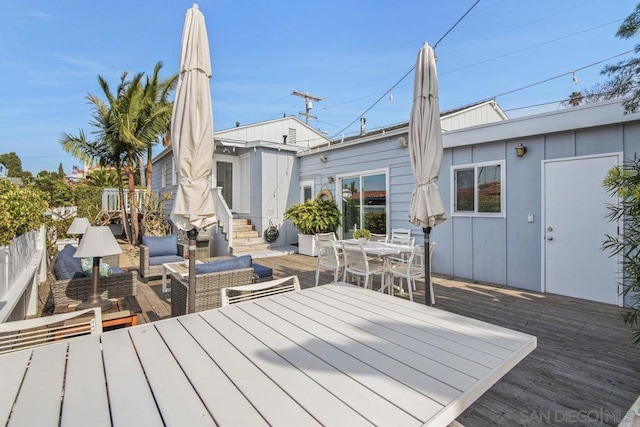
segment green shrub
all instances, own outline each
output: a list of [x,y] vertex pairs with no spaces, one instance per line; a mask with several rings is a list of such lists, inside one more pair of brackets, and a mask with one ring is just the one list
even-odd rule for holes
[[82,184],[79,184],[73,187],[73,196],[75,204],[78,208],[78,216],[88,218],[92,224],[96,222],[95,220],[98,219],[102,208],[102,196],[103,188],[95,186]]
[[637,328],[634,334],[634,344],[640,344],[640,331],[638,327],[640,320],[640,259],[639,255],[640,245],[640,160],[637,158],[630,162],[626,162],[622,167],[615,167],[609,171],[603,183],[604,187],[611,193],[618,196],[620,201],[618,205],[609,205],[608,221],[624,224],[623,237],[613,236],[607,236],[602,248],[611,252],[611,256],[620,256],[622,260],[623,277],[621,283],[622,293],[626,298],[629,308],[624,317],[625,323]]
[[41,191],[32,187],[19,187],[14,185],[7,180],[2,180],[0,183],[0,245],[7,245],[14,238],[33,230],[37,230],[41,225],[45,224],[45,210],[48,209],[47,195]]
[[358,229],[353,232],[353,238],[355,239],[364,238],[368,240],[371,236],[371,232],[367,229]]
[[335,232],[340,225],[340,212],[335,202],[326,200],[314,199],[310,199],[302,203],[295,204],[288,208],[284,215],[284,219],[289,219],[298,230],[303,234],[311,234]]
[[387,234],[386,227],[386,213],[372,212],[368,212],[364,214],[364,227],[373,233],[380,234]]

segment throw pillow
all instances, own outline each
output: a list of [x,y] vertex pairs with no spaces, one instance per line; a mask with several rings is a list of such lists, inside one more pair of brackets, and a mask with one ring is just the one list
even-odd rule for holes
[[[90,277],[92,275],[93,263],[93,257],[88,257],[81,260],[83,273],[86,277]],[[101,277],[107,277],[111,275],[113,271],[111,267],[106,263],[100,261],[100,268],[99,272]]]
[[174,234],[170,235],[157,237],[153,236],[142,236],[142,244],[148,247],[149,251],[149,257],[172,255],[177,255],[177,235]]

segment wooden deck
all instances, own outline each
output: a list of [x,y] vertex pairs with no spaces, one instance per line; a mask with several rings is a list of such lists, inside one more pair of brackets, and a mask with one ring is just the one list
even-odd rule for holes
[[[456,420],[467,426],[502,425],[506,426],[569,425],[616,425],[621,419],[640,393],[640,348],[631,344],[632,331],[622,321],[623,308],[566,297],[475,283],[469,283],[434,277],[434,287],[437,308],[485,321],[537,336],[538,348],[526,358]],[[315,282],[315,258],[299,255],[291,255],[285,257],[261,258],[254,261],[273,269],[275,278],[297,274],[303,287],[313,286]],[[161,294],[161,280],[146,283],[140,282],[138,297],[145,322],[167,318],[170,314],[169,294]],[[424,286],[415,293],[417,301],[424,302]],[[321,283],[328,283],[333,277],[325,272],[321,277]]]

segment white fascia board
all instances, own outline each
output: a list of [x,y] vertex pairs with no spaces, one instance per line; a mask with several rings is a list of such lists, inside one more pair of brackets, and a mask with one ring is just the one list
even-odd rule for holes
[[300,149],[300,147],[295,145],[281,143],[277,143],[266,141],[259,140],[257,141],[251,141],[246,143],[246,148],[268,148],[281,151],[281,150],[294,152],[298,152]]
[[640,120],[640,114],[624,114],[622,100],[616,100],[599,103],[589,104],[584,106],[567,108],[562,110],[487,124],[443,133],[443,148],[449,148],[486,143],[488,142],[508,140],[538,135],[554,133],[635,121]]
[[379,132],[370,135],[366,135],[349,141],[341,142],[339,140],[335,141],[328,145],[306,149],[297,154],[298,157],[302,157],[308,155],[331,151],[369,142],[378,142],[384,140],[389,140],[396,137],[408,134],[408,122],[405,126],[387,131],[383,133]]

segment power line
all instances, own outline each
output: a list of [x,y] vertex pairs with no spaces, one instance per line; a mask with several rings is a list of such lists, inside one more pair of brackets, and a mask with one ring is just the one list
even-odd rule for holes
[[622,56],[635,51],[635,48],[621,53],[610,57],[575,69],[571,71],[567,72],[533,83],[505,92],[492,96],[487,99],[492,99],[526,89],[534,86],[554,80],[561,77],[574,74],[575,72],[583,70],[602,63],[618,57]]
[[[388,94],[408,76],[415,69],[415,65],[414,65],[389,89],[381,96],[368,108],[359,116],[340,131],[331,137],[334,138],[352,125],[361,118],[369,111],[374,107]],[[445,33],[435,44],[433,49],[461,22],[480,1],[481,0],[477,0]]]
[[441,41],[459,24],[471,11],[479,2],[481,0],[477,0],[457,21],[456,22],[433,46],[434,50]]
[[505,54],[490,58],[479,62],[441,73],[440,76],[449,74],[493,61],[497,59],[503,58],[511,55],[542,46],[577,35],[613,24],[622,21],[619,19],[610,22],[593,27],[573,33],[566,35],[531,46],[517,50],[509,52]]

